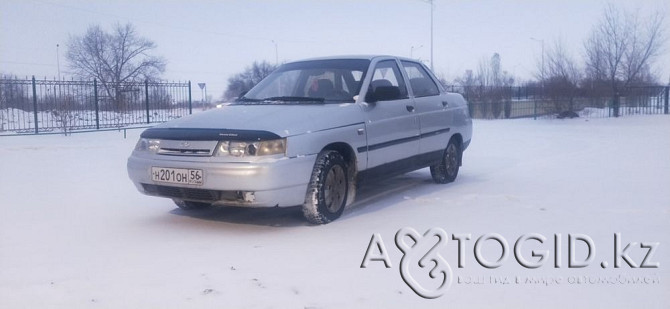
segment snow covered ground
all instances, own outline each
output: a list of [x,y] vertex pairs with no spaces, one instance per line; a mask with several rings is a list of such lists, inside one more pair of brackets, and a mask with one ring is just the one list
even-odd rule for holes
[[[464,165],[455,184],[433,185],[427,168],[363,189],[357,202],[336,222],[323,226],[310,226],[302,220],[299,209],[264,209],[217,208],[190,213],[180,211],[168,200],[140,195],[126,177],[125,162],[141,131],[129,131],[128,140],[119,132],[0,138],[0,308],[355,308],[535,307],[576,308],[669,308],[670,302],[670,117],[662,115],[599,119],[475,121],[473,142],[465,154]],[[453,270],[453,282],[442,297],[430,300],[418,297],[402,279],[399,270],[402,254],[393,241],[396,231],[411,226],[421,233],[436,226],[451,234],[471,234],[471,240],[464,242],[464,267],[459,269],[457,243],[451,239],[441,253]],[[548,238],[544,245],[534,241],[524,242],[523,257],[534,262],[530,250],[554,250],[554,234],[561,234],[561,268],[555,268],[552,254],[539,269],[525,269],[514,259],[514,243],[520,236],[536,232]],[[500,268],[488,269],[477,263],[472,248],[480,235],[498,233],[509,242],[509,255]],[[639,266],[647,253],[638,243],[658,243],[658,248],[646,264],[659,263],[659,268],[614,267],[614,233],[620,233],[623,245],[635,242],[627,252]],[[589,236],[595,245],[594,260],[586,268],[568,268],[568,237],[580,234]],[[382,262],[371,261],[366,269],[360,266],[373,233],[380,233],[393,266],[385,269]],[[487,261],[496,261],[502,251],[495,241],[487,241],[483,251]],[[586,260],[586,244],[577,243],[576,260]]]

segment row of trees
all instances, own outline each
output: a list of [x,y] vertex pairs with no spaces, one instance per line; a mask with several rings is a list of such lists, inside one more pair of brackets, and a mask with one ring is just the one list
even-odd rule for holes
[[250,66],[246,67],[244,71],[233,76],[228,79],[228,85],[223,95],[223,100],[231,100],[248,91],[276,69],[277,65],[270,64],[266,61],[260,62],[256,61]]
[[511,91],[510,87],[515,84],[515,77],[507,71],[503,70],[501,56],[497,53],[495,53],[489,58],[484,57],[480,59],[476,72],[468,69],[463,76],[455,80],[454,83],[461,86],[460,92],[472,103],[478,102],[476,111],[473,104],[470,105],[470,113],[474,115],[476,113],[485,116],[490,114],[495,118],[499,118],[504,110],[504,117],[509,119],[511,111]]
[[[541,88],[544,96],[555,102],[556,112],[575,110],[575,98],[584,88],[602,97],[609,96],[613,107],[614,115],[618,116],[619,98],[630,86],[646,86],[658,84],[658,79],[653,72],[654,62],[660,54],[665,41],[665,35],[663,27],[663,15],[659,12],[646,16],[640,16],[638,11],[633,12],[619,9],[611,4],[605,7],[602,17],[594,26],[583,45],[584,57],[581,62],[570,53],[561,39],[556,39],[548,48],[537,62],[536,81],[528,82],[526,86]],[[514,78],[501,69],[499,54],[495,54],[489,59],[484,58],[480,63],[475,74],[470,70],[455,80],[456,84],[466,87],[479,86],[496,88],[515,83]],[[495,103],[497,89],[474,93]]]

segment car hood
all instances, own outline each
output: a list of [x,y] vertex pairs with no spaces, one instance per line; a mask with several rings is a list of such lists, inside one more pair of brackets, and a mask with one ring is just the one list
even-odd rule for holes
[[154,127],[160,129],[216,129],[266,131],[271,132],[282,137],[292,136],[360,123],[364,122],[359,105],[352,103],[343,103],[341,104],[288,104],[266,105],[231,105],[190,115],[161,124]]

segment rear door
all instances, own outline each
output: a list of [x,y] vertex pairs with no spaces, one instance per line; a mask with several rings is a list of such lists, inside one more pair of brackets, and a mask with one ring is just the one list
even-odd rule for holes
[[435,79],[421,63],[403,60],[401,62],[407,77],[411,92],[411,96],[416,108],[416,114],[419,119],[420,125],[420,130],[419,153],[425,155],[421,157],[428,159],[435,159],[433,158],[427,158],[426,155],[432,157],[440,155],[445,148],[449,140],[453,115],[445,92],[441,90]]
[[366,150],[368,154],[368,169],[376,167],[375,174],[385,174],[394,170],[400,169],[409,164],[411,159],[418,154],[420,133],[419,128],[419,122],[416,116],[414,103],[408,96],[408,92],[406,84],[397,61],[393,59],[378,61],[373,68],[367,92],[375,92],[378,87],[397,88],[397,97],[390,98],[372,103],[368,102],[362,106],[366,117],[366,126],[368,141],[368,146]]

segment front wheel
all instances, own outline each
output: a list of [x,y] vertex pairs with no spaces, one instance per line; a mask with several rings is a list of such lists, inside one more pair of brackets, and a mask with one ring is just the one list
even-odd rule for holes
[[443,184],[454,182],[458,174],[462,152],[460,145],[453,137],[449,142],[444,152],[444,154],[440,164],[434,165],[430,167],[431,176],[436,183]]
[[302,208],[304,217],[311,223],[316,224],[326,224],[340,217],[345,207],[349,188],[347,170],[346,164],[341,154],[335,151],[324,151],[318,155],[312,174],[308,188],[305,201]]

